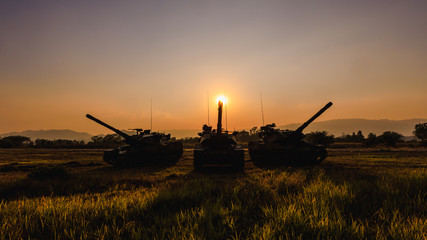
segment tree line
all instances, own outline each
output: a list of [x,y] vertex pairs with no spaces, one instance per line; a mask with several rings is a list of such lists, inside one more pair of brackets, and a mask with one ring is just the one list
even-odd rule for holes
[[[53,140],[41,139],[37,139],[33,141],[28,137],[22,136],[9,136],[0,138],[0,148],[75,148],[113,148],[124,144],[123,139],[119,134],[108,134],[104,136],[102,135],[93,136],[86,144],[84,141],[61,139]],[[404,136],[399,133],[391,131],[387,131],[378,136],[374,133],[370,133],[365,137],[362,131],[355,132],[337,137],[325,131],[315,131],[305,134],[304,140],[311,143],[329,146],[334,143],[359,143],[366,147],[372,147],[380,145],[395,147],[403,141]],[[245,143],[258,140],[260,131],[257,127],[253,127],[248,131],[244,130],[236,132],[237,141]],[[427,123],[420,123],[415,125],[413,133],[415,137],[417,137],[422,146],[427,146]],[[182,142],[186,147],[190,147],[197,143],[198,137],[188,138],[178,139],[172,138],[171,140]]]
[[[330,134],[326,131],[316,131],[305,134],[304,140],[310,143],[324,145],[329,146],[334,143],[358,143],[366,147],[372,147],[376,146],[381,145],[392,147],[396,147],[398,143],[402,143],[404,141],[404,137],[402,134],[392,131],[387,131],[378,136],[373,133],[369,133],[366,138],[360,129],[357,133],[353,132],[352,134],[343,134],[342,136],[336,137],[332,134]],[[415,125],[413,133],[415,137],[417,137],[419,141],[421,146],[427,146],[427,123],[420,123]],[[257,127],[254,127],[248,131],[243,130],[237,133],[238,139],[243,142],[255,141],[258,139],[258,135],[259,131]]]
[[63,139],[50,140],[44,139],[37,139],[33,141],[28,137],[22,136],[10,136],[4,137],[0,139],[0,148],[57,148],[68,148],[72,149],[85,148],[112,148],[118,146],[123,145],[123,139],[120,135],[116,134],[108,134],[104,136],[102,135],[92,136],[91,140],[86,143],[83,141]]

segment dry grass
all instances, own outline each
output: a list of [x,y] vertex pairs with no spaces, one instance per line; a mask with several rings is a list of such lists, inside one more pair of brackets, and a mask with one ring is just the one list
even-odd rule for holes
[[[177,239],[405,239],[425,239],[427,230],[427,152],[408,149],[404,151],[354,150],[333,150],[325,162],[313,168],[301,168],[281,167],[273,169],[261,169],[246,161],[245,173],[235,173],[223,168],[212,168],[200,173],[193,171],[191,150],[186,150],[183,157],[176,166],[126,169],[117,169],[103,163],[101,150],[34,150],[0,150],[0,239],[48,238],[53,239]],[[46,171],[51,174],[47,179],[39,176],[40,172]],[[63,170],[66,177],[60,176]]]

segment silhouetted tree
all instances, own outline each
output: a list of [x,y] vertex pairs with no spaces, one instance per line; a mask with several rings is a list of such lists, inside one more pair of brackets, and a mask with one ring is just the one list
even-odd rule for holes
[[374,146],[378,144],[378,139],[376,135],[377,134],[371,133],[369,133],[368,137],[365,139],[364,144],[365,146],[369,147]]
[[90,147],[110,148],[118,146],[123,144],[124,139],[119,135],[117,134],[108,134],[104,136],[100,135],[99,135],[91,137],[91,141],[86,144]]
[[400,134],[396,132],[390,131],[386,131],[381,135],[379,136],[379,140],[387,146],[395,147],[399,142],[403,142],[403,135]]
[[427,144],[427,123],[420,123],[415,125],[415,131],[414,129],[413,134],[425,144]]
[[364,136],[362,132],[362,131],[359,130],[357,133],[356,137],[356,141],[359,142],[363,142],[364,140]]
[[46,139],[36,139],[35,142],[35,147],[38,148],[85,148],[86,146],[84,142],[84,141],[73,140],[63,139],[48,140]]
[[48,146],[49,146],[49,140],[43,139],[36,139],[35,142],[35,147],[40,148],[44,148]]
[[31,142],[29,137],[21,136],[10,136],[0,139],[0,147],[5,148],[17,148],[31,145],[32,142]]
[[103,138],[105,138],[101,135],[96,135],[98,136],[93,136],[92,135],[91,140],[88,144],[98,145],[102,145],[103,141]]
[[249,132],[250,135],[256,135],[258,132],[257,128],[258,129],[255,125],[255,127],[252,127]]
[[336,138],[337,142],[358,142],[362,143],[364,141],[364,137],[363,133],[359,130],[357,133],[357,135],[354,131],[351,135],[349,134],[344,134],[340,137]]
[[316,132],[311,132],[305,135],[305,140],[308,142],[315,144],[320,144],[328,146],[334,142],[334,135],[330,134],[329,134],[325,131],[314,131]]
[[103,144],[107,146],[113,147],[118,146],[122,144],[124,140],[120,135],[116,134],[107,134],[103,139]]

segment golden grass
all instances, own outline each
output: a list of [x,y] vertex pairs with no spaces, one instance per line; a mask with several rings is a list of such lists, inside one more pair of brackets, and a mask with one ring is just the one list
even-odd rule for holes
[[[410,151],[359,151],[333,150],[326,161],[318,166],[310,168],[281,167],[269,169],[260,169],[247,161],[244,173],[235,173],[218,167],[201,173],[193,171],[191,150],[186,150],[183,157],[176,166],[126,169],[116,169],[101,162],[102,151],[96,150],[84,151],[62,150],[27,150],[23,154],[16,150],[0,150],[0,166],[16,162],[15,168],[0,172],[0,195],[3,199],[0,204],[0,239],[22,239],[26,238],[57,239],[425,239],[427,230],[427,158],[426,152]],[[66,178],[60,178],[54,174],[48,179],[35,179],[26,175],[41,167],[60,167],[70,175]],[[24,168],[29,165],[36,165],[36,168]],[[66,165],[71,161],[79,162]]]

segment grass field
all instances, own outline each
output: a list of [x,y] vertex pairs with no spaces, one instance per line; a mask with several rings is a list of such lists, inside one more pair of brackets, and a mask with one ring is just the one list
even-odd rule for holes
[[247,160],[244,173],[232,172],[225,168],[216,167],[200,172],[193,172],[191,150],[185,150],[183,157],[176,166],[124,169],[117,169],[102,162],[102,150],[8,149],[0,149],[0,239],[188,239],[427,239],[427,149],[376,150],[350,149],[330,150],[328,158],[319,166],[302,168],[282,167],[275,169],[260,169]]

